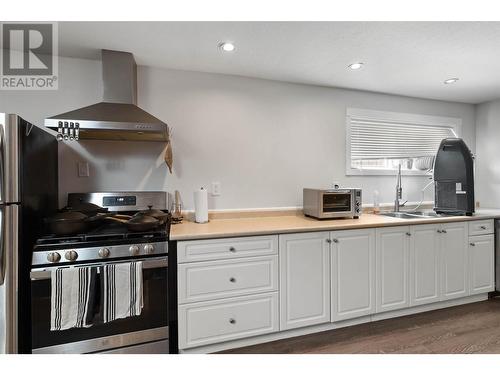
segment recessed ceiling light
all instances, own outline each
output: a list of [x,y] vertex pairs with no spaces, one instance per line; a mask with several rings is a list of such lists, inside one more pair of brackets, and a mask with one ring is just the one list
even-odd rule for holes
[[231,52],[235,50],[235,45],[233,43],[229,42],[223,42],[219,44],[219,47],[222,51],[227,52]]
[[348,66],[351,70],[357,70],[362,68],[364,64],[365,63],[359,62],[355,62],[357,63],[353,63]]
[[451,79],[446,79],[444,82],[444,84],[451,84],[456,82],[460,79],[458,78],[449,78]]

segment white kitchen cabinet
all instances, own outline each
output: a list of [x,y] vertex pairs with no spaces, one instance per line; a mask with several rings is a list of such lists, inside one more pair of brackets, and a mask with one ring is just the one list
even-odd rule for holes
[[494,278],[494,234],[489,235],[469,236],[469,261],[470,279],[469,286],[471,295],[493,291],[495,289]]
[[[386,316],[373,314],[398,310],[390,315],[402,315],[421,310],[429,310],[472,301],[466,296],[478,294],[473,300],[485,299],[485,293],[495,290],[494,271],[494,247],[493,220],[470,221],[427,224],[413,224],[373,229],[360,229],[188,241],[180,241],[178,270],[179,314],[179,348],[187,351],[209,345],[321,324],[313,329],[335,328],[326,324],[365,316],[375,320]],[[437,305],[410,310],[410,307],[433,303]],[[296,331],[282,332],[279,337],[294,336]]]
[[440,240],[441,258],[441,300],[445,300],[463,297],[469,295],[469,285],[468,281],[469,275],[468,236],[468,222],[455,222],[441,225],[439,236]]
[[409,306],[409,271],[410,241],[411,235],[409,226],[392,227],[380,228],[376,230],[376,312],[382,312],[405,308]]
[[317,324],[330,321],[330,232],[314,232],[310,233],[287,234],[279,236],[280,289],[280,329],[284,330]]
[[331,231],[332,247],[331,267],[332,293],[332,321],[338,321],[373,314],[375,310],[375,229],[363,229],[359,230]]
[[440,224],[429,224],[427,225],[415,225],[410,227],[411,240],[410,243],[410,306],[413,306],[440,301],[440,237],[441,233],[439,233],[441,226]]

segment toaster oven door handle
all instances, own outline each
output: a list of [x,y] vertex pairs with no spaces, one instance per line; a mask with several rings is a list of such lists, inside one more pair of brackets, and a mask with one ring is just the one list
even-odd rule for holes
[[[31,271],[30,276],[32,281],[38,280],[51,279],[51,271],[57,269],[61,268],[78,267],[97,267],[109,264],[126,263],[122,261],[116,262],[96,263],[90,264],[86,264],[71,266],[65,266],[45,268],[35,269]],[[142,260],[142,268],[145,269],[168,268],[168,258],[153,258],[153,259]]]

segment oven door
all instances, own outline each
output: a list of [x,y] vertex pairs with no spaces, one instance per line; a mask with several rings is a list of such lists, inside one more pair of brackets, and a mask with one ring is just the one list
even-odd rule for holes
[[153,258],[143,259],[143,292],[144,306],[140,316],[116,320],[105,324],[97,324],[87,328],[79,328],[57,331],[50,331],[51,293],[51,269],[56,268],[33,269],[31,273],[32,315],[32,352],[37,354],[88,353],[169,353],[168,338],[168,257]]
[[323,192],[321,199],[321,206],[322,208],[321,215],[325,217],[336,217],[349,216],[353,214],[353,195],[351,190],[344,190],[346,191]]

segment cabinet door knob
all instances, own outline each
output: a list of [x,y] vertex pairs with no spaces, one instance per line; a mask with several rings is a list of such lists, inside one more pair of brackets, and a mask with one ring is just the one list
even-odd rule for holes
[[327,244],[328,243],[332,243],[332,240],[330,239],[326,239]]
[[229,249],[230,252],[236,252],[236,251],[235,247],[231,246]]
[[441,230],[437,230],[437,233],[442,233],[442,231]]
[[340,241],[337,239],[333,239],[333,240],[334,243],[338,243]]
[[470,246],[475,246],[475,243],[472,243],[471,241]]
[[446,235],[447,231],[443,229],[442,232],[443,233],[445,233]]
[[237,280],[233,277],[232,276],[229,280],[230,282],[235,283],[236,281]]
[[236,320],[232,318],[228,321],[232,324],[235,324],[236,322]]
[[406,232],[407,237],[408,236],[411,236],[411,233],[410,232]]

